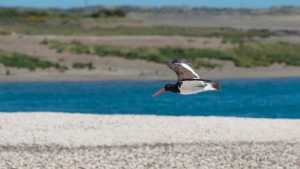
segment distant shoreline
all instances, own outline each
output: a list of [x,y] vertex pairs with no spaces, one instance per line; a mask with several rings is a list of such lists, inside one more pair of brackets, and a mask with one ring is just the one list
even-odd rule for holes
[[[48,78],[43,77],[27,78],[26,77],[22,78],[13,78],[15,77],[4,78],[0,77],[0,83],[7,82],[35,82],[82,82],[103,81],[174,81],[178,80],[176,78],[172,79],[168,78],[137,78],[133,77],[121,78],[116,77],[110,78],[111,77],[97,78],[90,78],[82,77],[84,78],[78,77],[59,77],[55,76],[57,77],[46,77]],[[216,77],[206,78],[204,79],[219,80],[237,80],[250,79],[248,80],[255,79],[283,79],[296,78],[300,78],[300,75],[290,76],[278,76],[274,75],[276,76],[248,76],[244,77],[242,76],[236,77],[238,76],[228,77]]]
[[[21,72],[14,75],[10,75],[8,76],[4,75],[0,75],[0,82],[34,82],[69,81],[87,81],[116,80],[131,80],[136,81],[159,80],[177,80],[175,73],[170,70],[166,74],[160,75],[154,75],[151,73],[148,74],[146,73],[141,76],[139,71],[132,74],[115,73],[107,74],[107,72],[91,71],[75,72],[71,70],[65,73],[53,72],[37,72],[25,73]],[[249,69],[239,68],[235,68],[232,70],[228,69],[222,70],[203,70],[198,72],[202,78],[215,80],[238,79],[253,79],[288,78],[300,78],[300,68],[294,67],[287,67],[286,69],[282,68],[276,71],[271,68],[253,68]]]
[[300,7],[300,3],[291,4],[293,3],[281,3],[277,2],[270,4],[267,5],[263,3],[261,4],[255,3],[255,2],[251,4],[253,6],[247,6],[239,3],[235,3],[230,5],[224,4],[226,5],[206,4],[210,2],[208,1],[204,4],[200,2],[200,4],[196,3],[192,4],[190,3],[186,4],[178,3],[173,4],[169,3],[165,3],[158,5],[154,3],[153,4],[134,3],[127,4],[121,3],[111,3],[113,4],[105,3],[88,3],[88,0],[86,4],[84,1],[79,1],[78,3],[49,5],[45,4],[41,5],[42,4],[31,4],[27,5],[25,4],[21,5],[13,2],[0,4],[0,8],[26,8],[33,9],[59,9],[63,10],[76,9],[101,8],[116,8],[129,7],[141,9],[146,9],[169,8],[182,8],[215,9],[226,9],[231,10],[248,9],[252,10],[267,9],[275,8],[294,7]]

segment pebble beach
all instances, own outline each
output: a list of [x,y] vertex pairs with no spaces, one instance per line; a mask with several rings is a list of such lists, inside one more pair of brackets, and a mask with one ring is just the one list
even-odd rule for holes
[[143,168],[172,169],[176,168],[223,169],[257,168],[270,169],[279,168],[300,169],[300,120],[276,119],[265,119],[222,117],[187,117],[122,115],[92,115],[38,112],[40,113],[0,113],[0,169],[20,169],[64,169],[123,168],[130,169]]

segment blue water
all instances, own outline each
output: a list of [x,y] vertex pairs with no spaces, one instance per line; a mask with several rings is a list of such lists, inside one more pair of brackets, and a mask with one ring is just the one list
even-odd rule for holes
[[105,114],[144,114],[167,115],[219,116],[259,117],[272,118],[300,118],[300,78],[288,79],[263,79],[241,80],[220,80],[222,87],[221,92],[209,92],[201,94],[188,96],[183,96],[170,93],[157,97],[151,97],[153,93],[167,82],[161,81],[106,81],[84,82],[48,82],[0,83],[0,112],[33,112],[37,111],[58,112],[67,112]]
[[95,5],[102,5],[113,6],[118,5],[116,6],[124,5],[147,6],[179,6],[183,5],[188,6],[196,6],[219,7],[227,7],[238,8],[242,7],[253,8],[266,8],[274,6],[280,6],[284,5],[295,6],[300,6],[300,0],[267,0],[269,1],[261,0],[253,0],[249,1],[241,0],[186,0],[139,0],[141,1],[133,0],[0,0],[0,6],[16,6],[39,7],[45,8],[50,7],[55,7],[64,8],[79,7]]

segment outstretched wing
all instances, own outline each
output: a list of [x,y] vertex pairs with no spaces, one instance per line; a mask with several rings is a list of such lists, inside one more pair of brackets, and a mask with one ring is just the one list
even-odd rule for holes
[[174,71],[177,75],[178,79],[178,81],[180,81],[188,79],[200,79],[200,76],[192,69],[191,64],[186,61],[187,60],[181,60],[177,59],[170,62],[168,63],[168,67]]

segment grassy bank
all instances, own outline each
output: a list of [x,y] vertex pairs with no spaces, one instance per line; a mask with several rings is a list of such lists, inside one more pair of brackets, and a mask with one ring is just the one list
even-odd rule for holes
[[44,69],[53,68],[61,70],[65,70],[69,69],[65,66],[60,65],[60,64],[35,58],[31,56],[19,53],[14,53],[2,51],[0,49],[0,64],[1,64],[7,67],[20,68],[28,69],[32,71],[36,70],[37,69]]
[[274,42],[272,43],[250,43],[243,45],[238,46],[240,47],[235,48],[231,51],[230,51],[234,56],[234,63],[238,66],[244,67],[263,66],[270,66],[271,64],[278,63],[283,63],[287,65],[296,66],[300,66],[300,44],[296,44],[284,42]]
[[[130,36],[150,36],[154,35],[161,36],[175,36],[198,37],[209,37],[222,38],[224,43],[238,43],[245,40],[251,40],[256,37],[261,38],[267,38],[273,36],[277,36],[277,33],[269,30],[263,29],[256,29],[242,30],[233,28],[219,27],[197,27],[163,26],[131,26],[103,27],[98,25],[93,27],[86,28],[82,25],[87,25],[90,23],[85,23],[85,21],[74,21],[70,20],[60,21],[56,20],[51,23],[34,24],[22,23],[14,23],[10,25],[0,25],[0,30],[6,30],[6,35],[8,31],[9,32],[15,32],[30,35],[46,35],[50,34],[57,35],[64,35],[69,36],[73,35],[92,36],[117,36],[121,35]],[[103,23],[102,25],[108,24],[103,21],[98,21],[98,20],[94,23]],[[109,22],[119,22],[117,18],[116,21],[106,21]]]
[[204,59],[209,57],[216,58],[223,58],[232,57],[226,53],[222,51],[211,49],[184,49],[167,47],[165,48],[132,48],[109,46],[102,46],[94,45],[96,46],[86,45],[82,44],[78,42],[64,43],[57,41],[50,41],[47,43],[49,46],[49,48],[54,49],[59,53],[67,51],[76,54],[95,54],[102,57],[112,56],[116,56],[121,57],[128,59],[141,59],[154,62],[160,63],[164,63],[170,60],[170,59],[174,59],[179,57],[183,57],[193,61],[194,65],[198,67],[214,68],[220,66],[209,62]]
[[202,67],[209,68],[214,68],[220,66],[220,65],[209,62],[210,59],[219,60],[232,61],[237,67],[246,67],[269,66],[275,63],[283,63],[289,65],[300,66],[300,45],[283,42],[268,42],[263,43],[255,42],[243,43],[234,48],[225,50],[208,48],[204,49],[194,48],[187,48],[161,47],[162,48],[156,47],[132,48],[101,45],[86,45],[79,42],[75,42],[65,43],[57,41],[49,41],[47,43],[51,49],[54,49],[58,52],[64,52],[66,51],[77,54],[95,54],[102,57],[109,56],[116,56],[131,59],[140,59],[160,63],[164,63],[176,58],[184,58],[193,62],[194,66],[198,68]]

